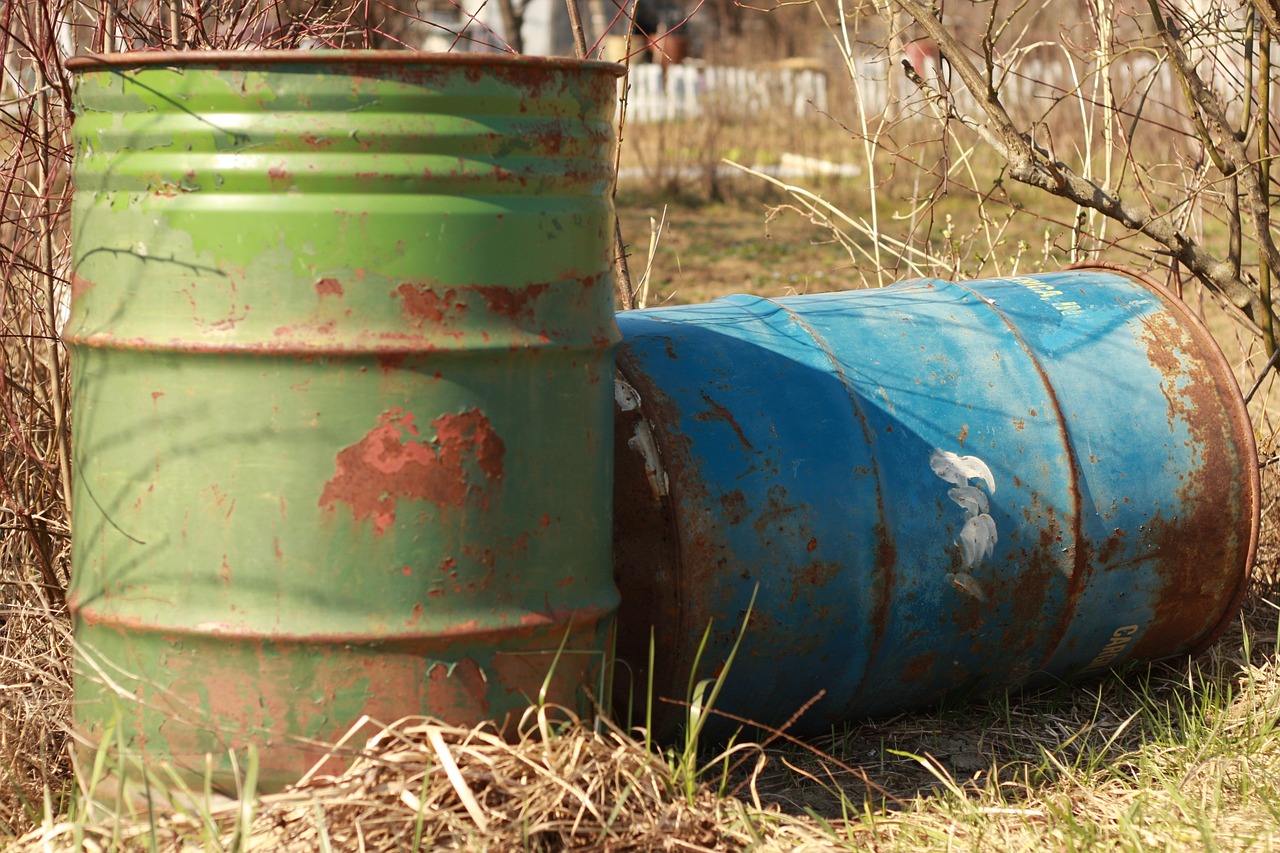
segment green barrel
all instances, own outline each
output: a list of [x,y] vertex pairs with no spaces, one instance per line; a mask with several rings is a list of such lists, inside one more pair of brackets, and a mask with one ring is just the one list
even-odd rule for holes
[[491,719],[513,731],[523,710],[540,700],[585,712],[598,689],[618,598],[611,579],[612,373],[618,334],[613,315],[611,174],[618,65],[509,57],[318,51],[306,52],[125,54],[72,60],[76,89],[73,299],[65,340],[71,352],[74,414],[73,611],[76,643],[75,726],[89,744],[108,740],[126,756],[202,773],[210,753],[217,785],[257,746],[263,789],[295,780],[364,715],[385,723],[417,713],[465,724]]

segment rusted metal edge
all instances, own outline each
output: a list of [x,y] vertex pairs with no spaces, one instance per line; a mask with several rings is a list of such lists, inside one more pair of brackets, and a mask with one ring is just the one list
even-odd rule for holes
[[466,621],[455,627],[426,631],[385,632],[377,634],[342,632],[332,633],[280,634],[227,627],[224,631],[205,622],[194,626],[178,625],[158,625],[135,618],[105,617],[90,608],[72,602],[70,610],[87,624],[114,628],[134,634],[146,634],[167,637],[269,642],[277,645],[386,646],[412,645],[416,648],[452,645],[459,642],[481,642],[492,639],[507,639],[550,629],[553,635],[594,625],[611,614],[612,610],[593,607],[572,610],[558,609],[549,613],[529,612],[522,615],[518,625],[478,627]]
[[[656,411],[667,414],[646,374],[633,363],[624,347],[618,354],[614,372],[636,396],[635,405],[627,409],[619,405],[615,392],[615,454],[619,430],[644,423],[656,457],[645,461],[644,452],[627,443],[628,455],[640,459],[640,475],[628,477],[627,470],[615,462],[614,522],[613,560],[615,584],[626,598],[619,608],[616,626],[614,666],[623,662],[634,667],[632,689],[626,692],[625,679],[615,675],[613,697],[616,711],[623,711],[628,701],[633,712],[644,707],[644,681],[635,676],[643,674],[652,679],[653,698],[682,698],[683,684],[693,666],[694,655],[685,638],[700,635],[705,626],[695,624],[685,593],[687,546],[676,507],[691,499],[686,496],[681,477],[668,478],[667,471],[690,467],[679,445],[671,442],[665,428],[676,417],[660,422],[649,417]],[[618,575],[619,561],[630,557],[627,547],[636,537],[618,538],[619,519],[626,520],[621,529],[642,532],[650,566],[667,562],[678,581],[664,588],[652,584],[652,574],[639,573],[622,578]],[[673,737],[683,714],[682,707],[657,701],[652,708],[651,724],[656,737]],[[618,500],[617,486],[642,485],[653,498],[636,522],[632,503]],[[631,623],[631,613],[655,620],[655,613],[674,614],[661,630],[652,622],[638,632]],[[658,464],[652,481],[647,469],[650,462]],[[651,660],[649,646],[651,638],[653,643]]]
[[1104,262],[1093,262],[1069,266],[1069,270],[1099,270],[1125,276],[1142,285],[1162,299],[1164,303],[1184,321],[1189,332],[1196,338],[1209,362],[1208,367],[1210,374],[1224,391],[1224,402],[1229,408],[1227,415],[1235,430],[1243,436],[1246,467],[1245,475],[1248,479],[1251,527],[1245,561],[1228,605],[1217,622],[1188,654],[1194,656],[1211,646],[1233,621],[1247,591],[1254,566],[1260,537],[1261,493],[1260,464],[1257,449],[1255,432],[1239,386],[1228,360],[1205,323],[1176,295],[1148,275],[1120,264]]
[[1083,537],[1084,515],[1081,491],[1082,467],[1068,428],[1068,417],[1058,396],[1057,390],[1039,353],[1028,344],[1021,330],[1000,307],[963,283],[950,283],[968,293],[998,316],[1012,335],[1032,366],[1044,390],[1056,421],[1057,435],[1071,471],[1071,478],[1068,489],[1071,502],[1072,572],[1067,584],[1066,599],[1051,633],[1046,636],[1046,651],[1037,662],[1034,671],[1043,671],[1048,662],[1052,660],[1073,624],[1081,598],[1091,574],[1082,543]]
[[[872,686],[869,677],[879,659],[894,597],[896,580],[896,542],[890,538],[890,529],[885,507],[884,484],[878,457],[871,453],[869,457],[875,486],[877,521],[875,527],[877,538],[875,550],[880,589],[871,617],[873,637],[864,671],[841,715],[848,716],[848,709],[854,707],[862,698],[865,690]],[[833,373],[837,377],[860,428],[863,440],[871,447],[872,433],[858,391],[850,381],[840,360],[824,338],[799,315],[774,300],[766,300],[782,311],[805,332],[827,361]]]
[[231,68],[267,66],[316,65],[332,66],[363,65],[440,66],[507,69],[533,66],[539,69],[598,71],[620,77],[627,72],[621,64],[597,60],[582,60],[566,57],[534,57],[510,54],[472,54],[390,50],[279,50],[237,51],[219,50],[201,51],[183,50],[179,51],[140,51],[105,54],[78,55],[67,60],[64,64],[68,71],[119,70],[147,67],[198,67],[221,66]]

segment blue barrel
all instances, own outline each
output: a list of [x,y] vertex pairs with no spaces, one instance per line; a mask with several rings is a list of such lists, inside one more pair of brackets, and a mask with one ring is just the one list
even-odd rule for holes
[[717,707],[765,725],[778,726],[821,693],[791,731],[821,733],[837,722],[929,705],[944,697],[1073,678],[1127,662],[1200,650],[1231,620],[1246,587],[1258,539],[1260,490],[1253,430],[1229,365],[1201,322],[1175,297],[1136,273],[1094,265],[1056,273],[959,283],[922,278],[879,289],[776,299],[736,296],[704,304],[623,313],[616,392],[615,579],[620,587],[618,700],[645,693],[653,637],[655,730],[669,737],[685,711],[658,699],[685,700],[703,633],[711,629],[696,677],[718,674],[744,621],[748,628]]

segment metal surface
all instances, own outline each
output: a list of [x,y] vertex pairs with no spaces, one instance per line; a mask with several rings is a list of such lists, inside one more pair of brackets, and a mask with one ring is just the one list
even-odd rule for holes
[[127,750],[199,769],[212,751],[219,783],[228,784],[228,749],[260,745],[264,789],[293,781],[363,714],[387,722],[406,714],[430,714],[454,722],[507,721],[539,697],[586,711],[582,685],[596,689],[618,599],[609,574],[611,382],[617,331],[612,312],[610,185],[617,65],[494,57],[309,52],[136,55],[78,59],[72,313],[65,339],[73,356],[75,473],[72,606],[77,640],[75,723],[90,744],[107,733]]
[[[928,705],[945,696],[1066,679],[1131,660],[1181,654],[1204,646],[1232,616],[1245,589],[1257,541],[1260,490],[1253,432],[1228,365],[1200,322],[1159,286],[1122,271],[1092,266],[1051,274],[961,283],[919,279],[882,289],[768,300],[740,295],[702,305],[622,313],[615,432],[615,578],[622,592],[618,651],[643,695],[652,628],[658,734],[671,736],[684,712],[657,699],[685,700],[700,638],[712,626],[698,678],[718,673],[759,586],[745,639],[717,707],[775,727],[822,693],[793,731],[820,733],[836,722]],[[620,675],[616,694],[624,703],[630,684]]]

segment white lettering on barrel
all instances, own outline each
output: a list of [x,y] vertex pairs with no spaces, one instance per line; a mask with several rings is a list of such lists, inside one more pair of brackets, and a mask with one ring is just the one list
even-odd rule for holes
[[1139,625],[1130,625],[1115,629],[1110,639],[1095,658],[1085,667],[1084,672],[1092,671],[1106,666],[1118,658],[1139,631]]
[[1042,300],[1047,302],[1058,311],[1067,316],[1084,313],[1085,309],[1076,301],[1062,301],[1055,298],[1063,296],[1063,292],[1044,282],[1029,278],[1015,276],[1006,280],[1022,286],[1038,296]]

